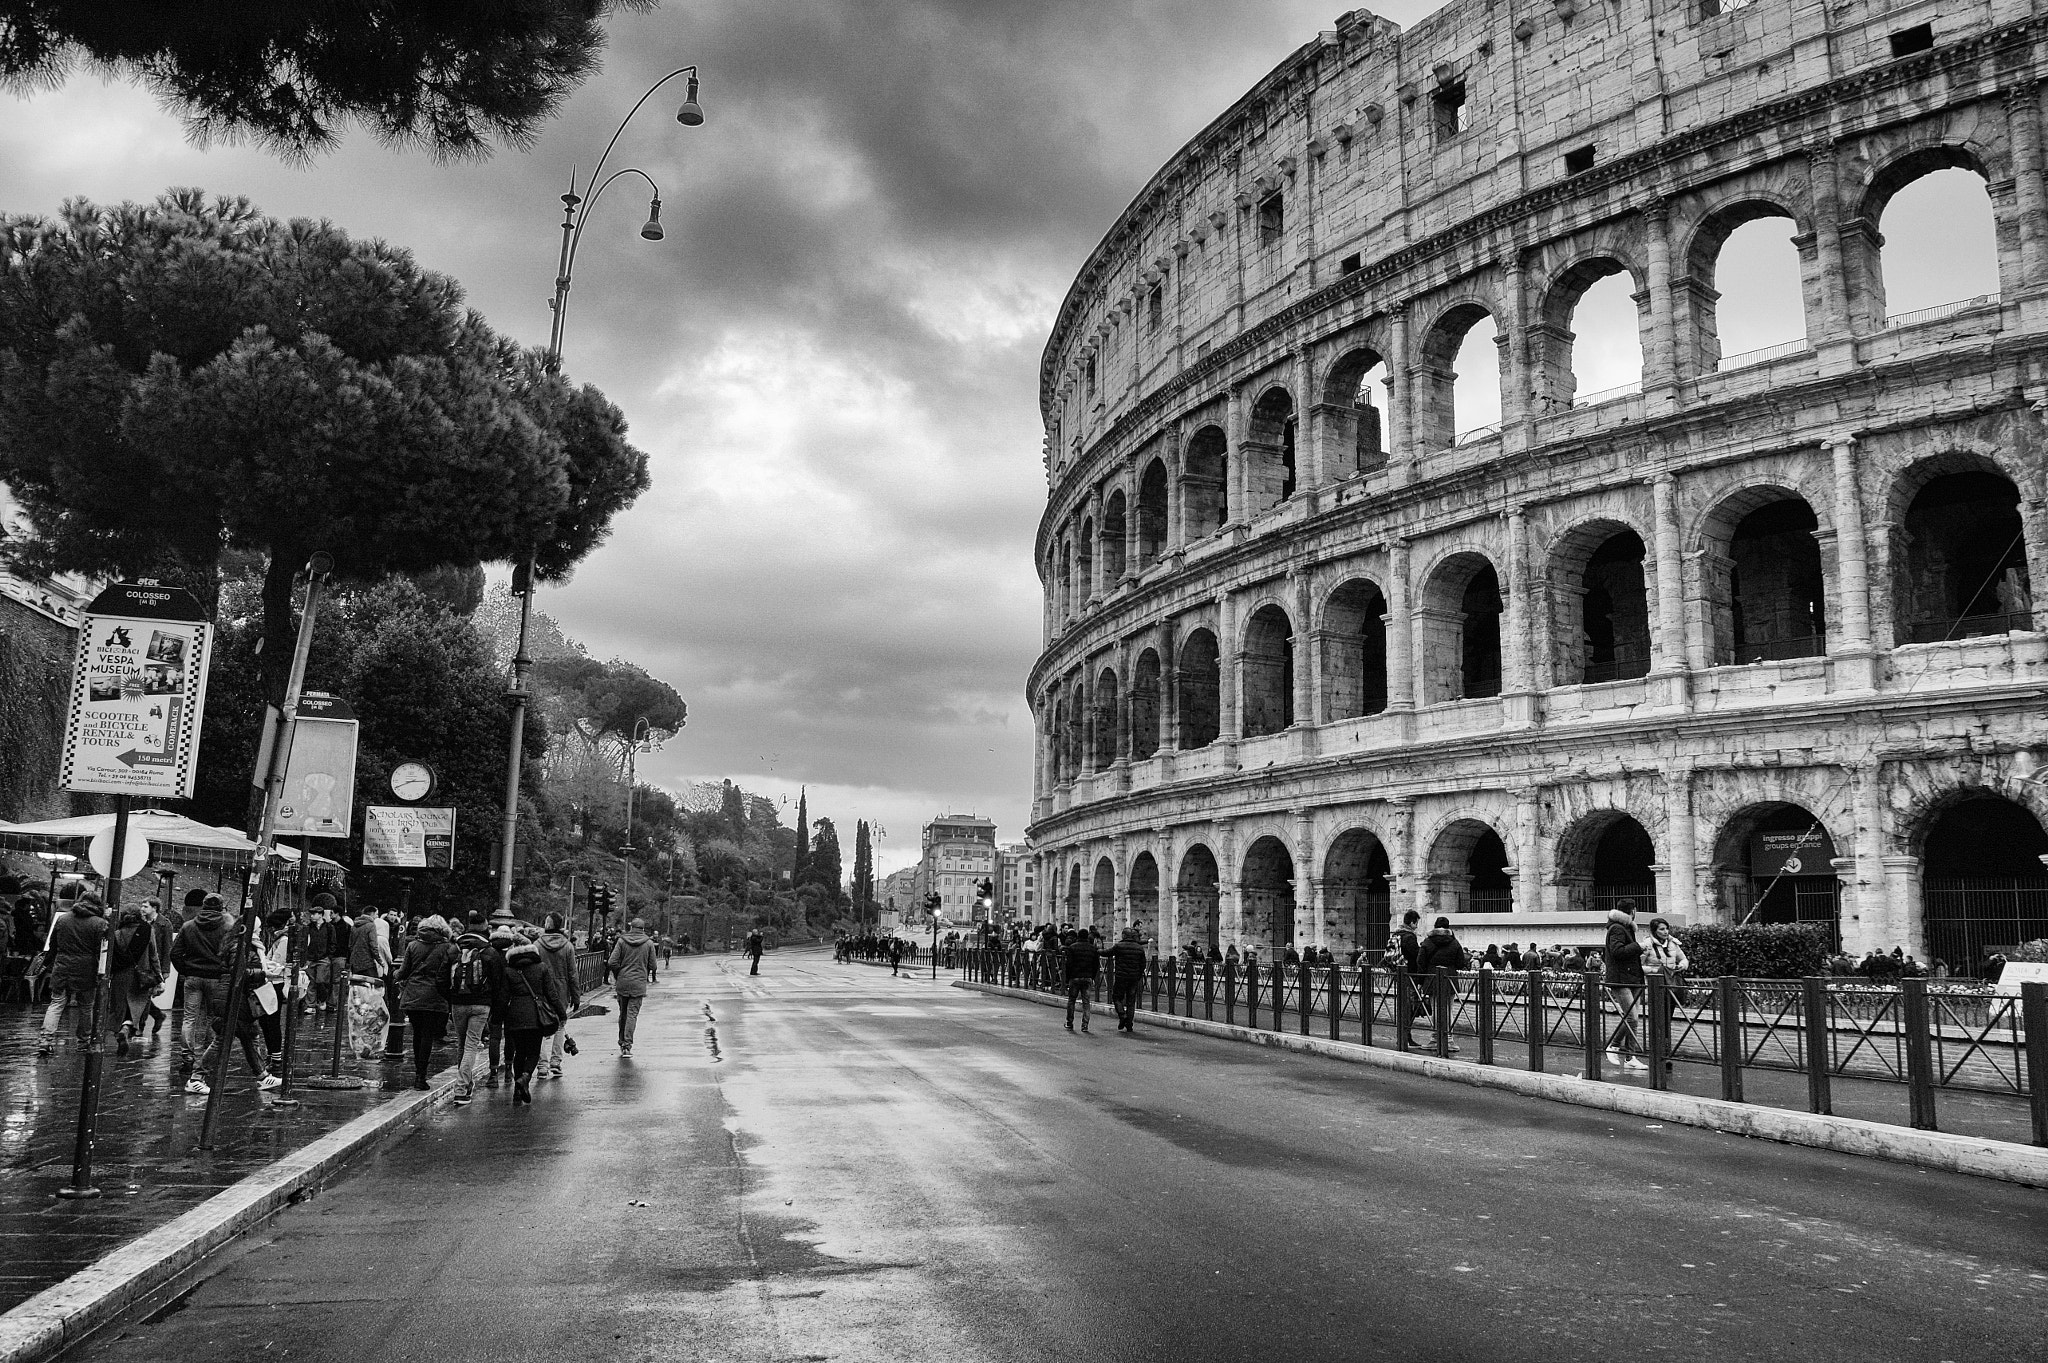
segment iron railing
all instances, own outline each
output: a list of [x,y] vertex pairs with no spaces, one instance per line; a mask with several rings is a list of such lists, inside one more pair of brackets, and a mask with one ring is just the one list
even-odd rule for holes
[[[1395,969],[1155,959],[1139,981],[1138,1007],[1151,1012],[1449,1056],[1472,1044],[1479,1064],[1496,1064],[1502,1042],[1521,1048],[1521,1063],[1536,1073],[1561,1068],[1600,1081],[1612,1049],[1642,1062],[1651,1088],[1667,1088],[1673,1063],[1705,1064],[1717,1072],[1720,1097],[1740,1103],[1746,1070],[1804,1073],[1810,1111],[1832,1111],[1831,1082],[1838,1078],[1904,1084],[1913,1127],[1936,1129],[1936,1094],[1944,1090],[2028,1097],[2035,1144],[2048,1145],[2048,985],[2026,984],[2020,998],[1994,995],[1975,987],[1911,979],[1889,988],[1822,978],[1771,980],[1730,977],[1674,982],[1653,974],[1643,987],[1608,986],[1597,972],[1438,970],[1426,977]],[[1058,956],[1004,949],[958,948],[946,960],[969,980],[1057,994],[1063,992]],[[1110,998],[1109,961],[1089,991],[1097,1003]]]
[[1994,307],[2000,303],[2000,294],[1989,293],[1887,317],[1885,324],[1888,329],[1914,326],[1952,317],[1971,310]]
[[2035,629],[2032,611],[1982,614],[1909,622],[1905,628],[1906,642],[1910,644],[1938,643],[1967,638],[2005,635],[2013,631],[2031,632]]

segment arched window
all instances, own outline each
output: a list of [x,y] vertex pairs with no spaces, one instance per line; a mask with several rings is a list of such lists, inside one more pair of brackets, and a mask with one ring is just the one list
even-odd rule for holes
[[1580,527],[1561,542],[1551,564],[1550,585],[1554,612],[1554,665],[1557,684],[1597,683],[1645,676],[1650,664],[1649,603],[1644,569],[1645,547],[1637,533],[1610,520]]
[[1244,930],[1248,941],[1269,949],[1273,959],[1277,959],[1285,947],[1296,943],[1294,864],[1285,846],[1276,838],[1269,836],[1256,840],[1246,852],[1240,884]]
[[1690,264],[1695,287],[1690,294],[1698,356],[1696,373],[1738,368],[1805,348],[1807,332],[1801,260],[1792,240],[1798,224],[1775,204],[1752,200],[1723,210],[1696,237]]
[[1078,925],[1086,920],[1082,900],[1082,868],[1077,862],[1071,867],[1068,875],[1065,919],[1066,923]]
[[1161,702],[1161,667],[1158,652],[1147,648],[1139,656],[1134,666],[1130,698],[1130,750],[1133,761],[1146,760],[1155,755],[1160,747]]
[[1058,550],[1054,589],[1056,596],[1056,613],[1059,619],[1066,620],[1072,617],[1072,550],[1070,542],[1062,540]]
[[1183,520],[1189,540],[1204,538],[1222,528],[1229,519],[1227,442],[1222,429],[1205,425],[1191,437],[1186,453],[1183,480]]
[[1421,605],[1416,611],[1423,654],[1424,703],[1497,696],[1501,687],[1501,649],[1500,618],[1504,607],[1494,566],[1478,553],[1456,553],[1438,568],[1423,591]]
[[1094,737],[1094,765],[1096,770],[1104,770],[1114,765],[1119,755],[1119,680],[1114,669],[1104,669],[1099,673],[1096,685],[1093,723]]
[[1176,938],[1179,943],[1196,942],[1214,949],[1220,946],[1219,869],[1213,853],[1204,845],[1194,844],[1182,853],[1175,884]]
[[1930,320],[1974,302],[1993,303],[2001,293],[1995,215],[1985,178],[1965,151],[1957,148],[1934,148],[1894,164],[1879,177],[1866,201],[1864,216],[1881,228],[1878,269],[1869,272],[1872,314],[1895,326]]
[[1328,375],[1319,409],[1324,467],[1332,478],[1339,479],[1385,467],[1393,437],[1388,425],[1390,371],[1378,353],[1362,348],[1348,352],[1337,361]]
[[1191,633],[1182,646],[1178,659],[1176,705],[1180,731],[1177,745],[1182,751],[1202,748],[1215,741],[1219,734],[1220,668],[1216,637],[1205,628]]
[[1634,296],[1634,278],[1620,261],[1604,257],[1581,262],[1559,277],[1544,304],[1542,323],[1536,330],[1539,393],[1545,411],[1587,405],[1640,390],[1643,366],[1640,311]]
[[1140,478],[1136,503],[1138,567],[1141,571],[1154,563],[1165,550],[1168,539],[1168,476],[1164,461],[1156,458],[1147,464]]
[[1915,494],[1905,514],[1895,562],[1896,637],[1899,643],[1923,643],[2033,629],[2033,607],[2017,486],[2002,474],[1979,468],[1931,477]]
[[1119,489],[1112,492],[1105,502],[1101,540],[1104,591],[1113,590],[1126,574],[1126,503],[1123,491]]
[[1340,586],[1327,600],[1321,637],[1324,720],[1336,720],[1380,713],[1387,707],[1386,604],[1380,589],[1368,580],[1355,579]]
[[1443,450],[1458,442],[1497,430],[1501,417],[1501,375],[1497,329],[1490,313],[1476,304],[1465,304],[1449,310],[1424,337],[1412,400],[1413,415],[1422,449],[1430,451]]
[[1716,665],[1741,664],[1825,655],[1827,649],[1826,587],[1813,510],[1802,498],[1761,489],[1732,503],[1717,519],[1724,519],[1746,505],[1755,505],[1732,524],[1723,557],[1709,553],[1705,566],[1711,574],[1717,567],[1725,572],[1725,582],[1714,592],[1712,634],[1716,644]]
[[1110,935],[1115,923],[1115,870],[1112,862],[1106,857],[1098,860],[1094,871],[1090,907],[1089,922],[1103,931],[1106,935]]
[[2030,811],[2011,801],[1982,790],[1940,809],[1925,834],[1922,868],[1923,913],[1928,951],[1960,974],[1983,975],[1991,952],[2006,954],[2017,944],[2048,938],[2048,872],[2039,859],[2048,852],[2048,834]]
[[1295,402],[1285,389],[1275,388],[1267,390],[1254,405],[1242,449],[1245,461],[1245,487],[1249,515],[1256,516],[1293,494],[1297,484]]
[[1094,597],[1096,588],[1093,547],[1095,536],[1095,527],[1092,518],[1082,520],[1076,539],[1076,563],[1075,604],[1077,610],[1085,608]]
[[1714,870],[1726,920],[1735,923],[1813,923],[1826,933],[1831,949],[1839,943],[1839,880],[1832,863],[1838,852],[1829,830],[1813,812],[1793,803],[1768,802],[1743,808],[1725,824],[1717,840]]
[[1087,770],[1084,765],[1086,732],[1086,701],[1083,689],[1077,680],[1070,685],[1066,710],[1068,725],[1068,770],[1070,779],[1077,778]]
[[1325,859],[1323,893],[1329,932],[1325,945],[1336,954],[1357,947],[1376,951],[1384,946],[1390,934],[1391,864],[1381,841],[1366,829],[1347,830],[1332,843]]
[[1269,604],[1255,612],[1246,627],[1243,669],[1243,736],[1251,737],[1278,732],[1294,724],[1294,637],[1291,623],[1282,608]]
[[1432,897],[1439,913],[1484,912],[1508,912],[1512,910],[1512,883],[1507,871],[1508,862],[1504,843],[1490,825],[1475,819],[1459,819],[1439,834],[1429,858]]
[[1159,896],[1160,880],[1158,863],[1150,852],[1140,852],[1133,858],[1128,879],[1127,896],[1131,923],[1146,941],[1157,939],[1159,930]]

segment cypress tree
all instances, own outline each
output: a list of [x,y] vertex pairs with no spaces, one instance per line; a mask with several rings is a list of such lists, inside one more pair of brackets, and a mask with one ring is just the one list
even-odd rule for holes
[[807,788],[800,788],[800,800],[796,823],[796,840],[791,871],[791,890],[801,886],[809,855],[810,830],[807,811]]

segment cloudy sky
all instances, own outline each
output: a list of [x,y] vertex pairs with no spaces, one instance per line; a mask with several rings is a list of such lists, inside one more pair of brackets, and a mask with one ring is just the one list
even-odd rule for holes
[[[145,91],[88,77],[31,98],[0,97],[0,201],[9,211],[52,212],[65,198],[146,199],[175,184],[249,195],[274,215],[314,216],[412,248],[426,265],[457,277],[496,327],[530,344],[545,341],[562,193],[572,167],[586,171],[633,100],[671,68],[701,64],[707,124],[688,130],[672,121],[681,82],[649,102],[622,136],[611,166],[639,165],[661,185],[667,240],[641,242],[644,190],[622,179],[595,210],[580,255],[566,347],[568,369],[617,400],[654,463],[654,486],[571,581],[539,601],[597,655],[629,657],[676,685],[692,703],[691,727],[639,769],[662,785],[723,776],[776,796],[809,784],[813,812],[883,824],[882,869],[913,861],[919,825],[938,811],[972,810],[995,817],[1005,840],[1022,837],[1030,790],[1030,719],[1020,689],[1039,642],[1039,595],[1029,549],[1044,495],[1035,366],[1056,306],[1087,251],[1162,160],[1342,8],[1335,1],[1131,0],[781,0],[771,5],[670,0],[655,14],[615,18],[605,70],[577,91],[534,149],[451,167],[356,136],[307,168],[244,147],[195,148]],[[1406,24],[1434,6],[1410,1],[1379,11]]]

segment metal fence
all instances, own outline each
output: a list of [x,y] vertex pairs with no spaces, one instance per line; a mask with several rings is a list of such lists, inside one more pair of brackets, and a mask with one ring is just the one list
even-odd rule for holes
[[[1936,1095],[1942,1089],[2016,1095],[2030,1099],[2034,1143],[2048,1146],[2048,985],[2027,984],[2020,999],[1913,978],[1890,988],[1828,979],[1770,980],[1728,977],[1677,983],[1652,975],[1643,988],[1605,985],[1597,972],[1437,971],[1427,977],[1396,969],[1184,962],[1154,962],[1139,982],[1138,1007],[1157,1013],[1449,1056],[1472,1044],[1479,1064],[1495,1064],[1499,1042],[1520,1045],[1529,1071],[1564,1069],[1600,1081],[1611,1047],[1641,1059],[1651,1088],[1667,1088],[1673,1061],[1701,1063],[1718,1070],[1720,1097],[1740,1103],[1747,1069],[1804,1073],[1809,1111],[1832,1112],[1831,1082],[1836,1078],[1901,1083],[1907,1090],[1912,1126],[1936,1130]],[[1064,992],[1057,957],[1011,950],[962,948],[946,961],[972,980],[1057,994]],[[1098,1002],[1111,992],[1106,972],[1091,989]]]

